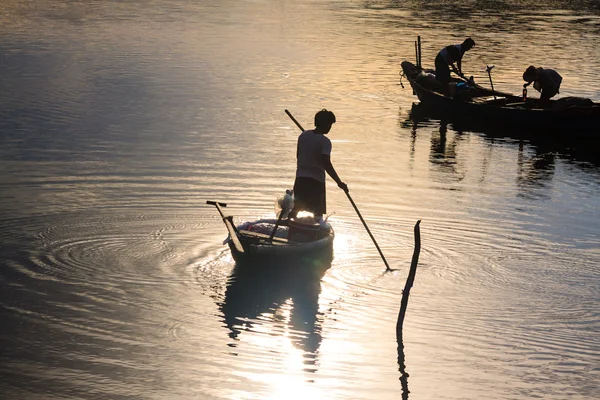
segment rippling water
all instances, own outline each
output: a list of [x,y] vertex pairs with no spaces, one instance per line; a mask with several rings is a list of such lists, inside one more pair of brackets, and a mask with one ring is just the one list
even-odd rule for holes
[[[520,92],[522,71],[530,64],[555,67],[564,77],[560,96],[584,96],[600,101],[597,71],[600,9],[594,1],[445,1],[265,1],[4,1],[0,6],[0,322],[0,389],[6,399],[112,398],[175,399],[199,398],[456,399],[595,399],[600,397],[600,159],[597,142],[550,141],[511,132],[462,132],[433,119],[414,120],[413,92],[399,84],[400,61],[414,59],[414,41],[419,34],[423,42],[423,63],[431,65],[438,49],[472,36],[478,44],[464,59],[463,70],[487,85],[486,65],[494,64],[493,83],[498,90]],[[284,113],[287,108],[307,128],[315,112],[324,107],[335,111],[338,121],[332,129],[333,161],[394,271],[384,274],[385,266],[347,198],[329,180],[328,207],[336,233],[333,261],[314,267],[315,274],[242,274],[223,243],[227,231],[206,200],[223,201],[237,222],[273,214],[273,200],[293,184],[297,129]],[[404,369],[409,375],[400,377],[395,329],[401,295],[413,251],[413,225],[421,219],[422,254],[404,325]]]

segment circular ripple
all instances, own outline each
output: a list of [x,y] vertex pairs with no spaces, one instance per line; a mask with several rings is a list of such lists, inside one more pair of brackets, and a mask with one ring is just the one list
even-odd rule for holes
[[[17,219],[6,222],[0,235],[7,247],[26,249],[11,257],[9,252],[7,263],[13,267],[13,271],[37,279],[53,279],[66,282],[83,281],[87,282],[99,280],[110,282],[149,284],[159,284],[166,278],[170,280],[189,280],[189,264],[205,255],[209,245],[203,241],[199,234],[210,222],[188,215],[139,214],[135,215],[111,215],[94,218],[87,218],[76,215],[64,215],[45,219],[45,229],[39,230],[39,219]],[[33,240],[40,242],[37,246],[25,245]]]

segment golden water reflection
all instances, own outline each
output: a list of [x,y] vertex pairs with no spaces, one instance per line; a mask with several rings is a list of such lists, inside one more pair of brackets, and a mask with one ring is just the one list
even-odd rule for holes
[[321,292],[321,279],[331,266],[331,258],[297,262],[290,260],[271,264],[268,260],[257,264],[244,263],[236,265],[228,280],[224,300],[220,307],[230,337],[234,341],[229,345],[234,349],[243,334],[248,341],[249,336],[257,347],[263,349],[271,348],[278,353],[286,354],[285,368],[292,369],[299,361],[304,372],[315,372],[318,368],[318,352],[321,341],[321,325],[319,307],[319,296]]

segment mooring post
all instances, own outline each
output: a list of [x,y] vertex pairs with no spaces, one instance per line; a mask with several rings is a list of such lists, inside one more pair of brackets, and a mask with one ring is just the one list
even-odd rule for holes
[[409,272],[402,295],[401,304],[396,327],[397,339],[399,346],[402,341],[402,331],[404,319],[407,307],[410,290],[414,282],[419,257],[420,251],[420,224],[421,220],[418,220],[414,228],[414,233],[415,247]]
[[396,327],[397,341],[398,363],[400,375],[400,381],[402,389],[402,400],[408,400],[409,391],[408,386],[408,374],[406,371],[404,347],[402,333],[404,317],[406,312],[410,290],[414,282],[420,250],[420,220],[418,220],[414,228],[415,246],[409,273],[402,295],[401,304]]

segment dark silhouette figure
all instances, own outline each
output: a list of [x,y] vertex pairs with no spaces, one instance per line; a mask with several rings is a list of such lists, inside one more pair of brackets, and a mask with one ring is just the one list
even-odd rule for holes
[[306,130],[301,133],[297,142],[297,167],[294,188],[295,206],[290,214],[291,218],[295,217],[299,211],[307,211],[312,212],[317,220],[322,223],[323,214],[326,214],[326,203],[325,172],[337,183],[340,188],[347,192],[349,188],[339,177],[331,162],[332,145],[330,139],[326,137],[336,119],[333,112],[323,109],[315,114],[314,120],[315,128],[311,130]]
[[435,59],[435,78],[446,88],[449,82],[451,69],[456,74],[464,78],[464,74],[462,72],[462,59],[465,52],[475,46],[475,41],[470,38],[466,38],[461,44],[446,46],[438,53]]
[[550,103],[550,98],[559,93],[560,86],[563,78],[553,69],[529,66],[523,74],[523,80],[527,82],[527,83],[523,85],[524,90],[529,85],[533,83],[533,88],[540,92],[540,105],[543,107],[547,107]]

